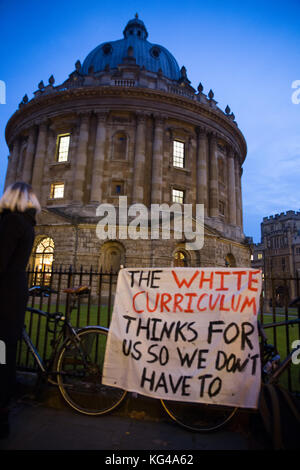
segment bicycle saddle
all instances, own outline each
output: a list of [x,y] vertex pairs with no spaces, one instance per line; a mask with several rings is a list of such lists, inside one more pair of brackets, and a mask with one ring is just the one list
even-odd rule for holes
[[90,291],[90,287],[85,285],[77,287],[70,288],[72,287],[64,289],[63,292],[70,294],[79,295],[86,294]]

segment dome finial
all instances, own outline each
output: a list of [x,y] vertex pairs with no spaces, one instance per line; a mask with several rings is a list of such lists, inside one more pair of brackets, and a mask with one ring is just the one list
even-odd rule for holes
[[136,19],[138,19],[138,13],[136,13],[135,16]]

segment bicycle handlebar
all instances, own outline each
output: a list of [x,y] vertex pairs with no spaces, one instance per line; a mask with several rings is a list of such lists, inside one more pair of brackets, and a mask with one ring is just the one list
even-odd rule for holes
[[29,291],[29,295],[42,296],[48,297],[51,294],[57,294],[58,292],[51,288],[47,286],[33,286],[27,291]]

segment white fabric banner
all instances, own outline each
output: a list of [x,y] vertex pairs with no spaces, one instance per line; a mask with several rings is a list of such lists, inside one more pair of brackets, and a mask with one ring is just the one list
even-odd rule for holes
[[119,273],[112,319],[109,331],[102,380],[104,384],[135,392],[152,397],[173,400],[219,404],[257,409],[261,375],[257,322],[257,315],[261,290],[261,271],[248,268],[218,268],[146,268],[122,269]]

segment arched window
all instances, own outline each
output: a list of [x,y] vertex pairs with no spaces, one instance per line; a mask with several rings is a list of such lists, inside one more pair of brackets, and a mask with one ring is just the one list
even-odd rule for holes
[[121,266],[125,265],[125,252],[123,247],[120,243],[116,242],[107,242],[102,246],[100,254],[100,265],[103,272],[118,272]]
[[234,256],[230,253],[225,257],[225,266],[228,267],[236,267],[236,261]]
[[177,251],[174,253],[173,262],[173,266],[176,267],[187,267],[189,263],[188,264],[188,259],[187,254],[183,251]]
[[113,149],[112,158],[115,160],[125,160],[127,157],[127,135],[123,132],[118,132],[114,135],[113,140]]
[[35,251],[35,258],[34,269],[36,273],[36,281],[37,285],[42,283],[46,285],[49,284],[51,275],[50,273],[54,259],[54,244],[53,240],[49,237],[44,237],[38,244]]

